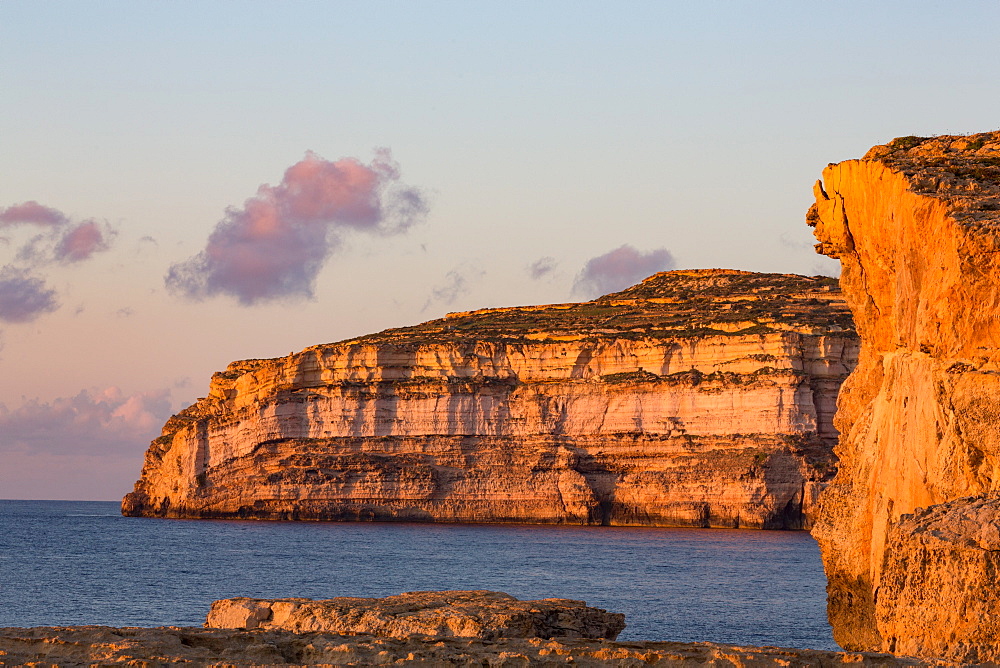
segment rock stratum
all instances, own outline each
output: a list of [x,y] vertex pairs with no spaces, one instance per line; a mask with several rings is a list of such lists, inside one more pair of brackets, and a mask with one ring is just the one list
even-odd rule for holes
[[842,261],[841,283],[862,340],[859,365],[843,386],[835,423],[842,435],[838,448],[840,471],[823,496],[821,515],[813,534],[819,539],[829,583],[829,614],[838,643],[845,647],[978,663],[1000,663],[1000,594],[997,577],[1000,560],[1000,380],[1000,131],[969,136],[905,137],[872,149],[862,158],[828,166],[815,189],[816,201],[807,218],[820,242],[816,250]]
[[381,598],[344,597],[322,600],[297,598],[279,599],[254,599],[245,597],[217,600],[212,604],[205,623],[206,628],[260,629],[347,634],[365,634],[402,638],[419,635],[476,638],[489,641],[501,638],[582,638],[614,640],[625,627],[625,615],[587,606],[583,601],[554,598],[522,601],[502,592],[474,590],[412,592]]
[[629,289],[588,302],[479,310],[333,344],[317,345],[283,358],[239,361],[213,376],[208,396],[171,418],[149,448],[139,482],[123,501],[124,514],[164,517],[554,523],[706,527],[809,528],[818,495],[835,470],[833,417],[839,385],[857,362],[857,341],[851,318],[834,279],[720,270],[663,272]]

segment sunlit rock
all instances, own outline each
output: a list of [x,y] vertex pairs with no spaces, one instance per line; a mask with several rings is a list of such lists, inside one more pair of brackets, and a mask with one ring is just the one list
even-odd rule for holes
[[459,637],[493,640],[500,638],[603,638],[614,640],[625,627],[624,615],[588,606],[582,601],[552,598],[540,600],[522,601],[501,592],[483,591],[425,591],[378,598],[343,597],[325,600],[232,598],[213,601],[205,623],[206,628],[272,629],[299,632],[325,632],[349,635],[366,634],[403,638],[415,635]]
[[870,150],[864,158],[828,166],[815,189],[816,201],[806,220],[815,227],[819,251],[842,261],[841,283],[862,340],[859,366],[843,385],[835,424],[841,431],[839,472],[824,496],[816,530],[829,582],[829,613],[837,641],[845,648],[879,650],[976,662],[1000,662],[997,639],[996,507],[1000,481],[1000,132],[960,137],[902,138]]
[[141,478],[122,504],[125,514],[174,517],[345,520],[402,520],[772,528],[808,528],[818,494],[835,470],[833,417],[839,385],[856,363],[857,345],[853,325],[834,279],[720,270],[663,272],[627,290],[589,302],[475,311],[338,343],[314,346],[284,358],[235,362],[213,377],[209,396],[170,419],[147,453]]

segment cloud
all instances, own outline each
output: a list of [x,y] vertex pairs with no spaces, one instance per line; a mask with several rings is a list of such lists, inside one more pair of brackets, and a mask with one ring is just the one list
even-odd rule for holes
[[102,226],[92,219],[73,225],[69,217],[57,209],[42,205],[34,200],[0,209],[0,227],[12,227],[24,225],[32,225],[47,228],[44,233],[36,235],[19,248],[16,255],[19,260],[34,267],[57,261],[67,263],[76,262],[87,259],[95,252],[108,249],[110,239],[116,233],[107,225]]
[[[46,286],[44,279],[32,273],[52,263],[72,264],[87,260],[95,253],[107,250],[116,232],[108,225],[89,220],[74,224],[66,215],[56,209],[42,205],[34,200],[0,209],[0,228],[28,225],[43,227],[43,231],[17,246],[14,262],[0,266],[0,322],[15,323],[30,322],[45,313],[52,312],[59,307],[56,292]],[[5,246],[11,246],[10,239],[5,239]]]
[[421,191],[400,183],[400,171],[388,150],[381,149],[368,166],[351,157],[331,162],[309,151],[303,160],[288,168],[278,186],[262,185],[254,196],[246,200],[242,208],[231,207],[212,232],[204,250],[186,261],[172,265],[164,280],[170,291],[190,299],[201,299],[218,295],[230,295],[246,306],[272,300],[312,297],[316,278],[329,256],[341,247],[343,233],[354,231],[388,235],[402,233],[426,216],[428,206]]
[[841,274],[841,265],[839,260],[825,258],[816,258],[811,268],[812,275],[820,275],[835,278],[839,278]]
[[69,219],[63,213],[56,209],[42,205],[35,201],[30,201],[0,209],[0,227],[24,224],[31,224],[45,226],[60,226],[68,223]]
[[8,266],[0,268],[0,321],[11,323],[21,323],[31,321],[43,314],[56,310],[59,306],[55,291],[47,288],[43,280],[30,275],[27,271]]
[[421,310],[425,311],[435,303],[450,305],[454,303],[458,297],[468,293],[470,289],[470,282],[477,280],[485,275],[485,271],[466,267],[457,267],[446,273],[444,282],[433,288],[431,294]]
[[548,275],[555,270],[558,264],[554,257],[547,256],[538,259],[528,267],[528,272],[532,279],[538,280]]
[[151,440],[160,434],[162,426],[171,413],[168,390],[125,395],[115,387],[103,390],[86,390],[73,396],[45,402],[29,401],[12,411],[0,403],[0,455],[4,464],[0,469],[0,490],[10,498],[37,499],[81,499],[110,500],[119,499],[132,486],[142,466],[143,454]]
[[20,452],[33,454],[66,455],[112,455],[123,452],[141,452],[159,433],[165,420],[172,414],[168,390],[125,395],[118,388],[113,387],[102,390],[85,390],[72,397],[54,399],[50,402],[28,401],[14,411],[0,403],[0,452]]
[[592,298],[624,289],[657,272],[672,269],[675,265],[674,258],[668,250],[661,248],[645,252],[639,251],[627,243],[605,254],[589,259],[576,278],[572,289],[574,294]]
[[54,228],[44,234],[37,235],[21,246],[17,252],[17,259],[24,265],[37,268],[55,263],[66,264],[74,264],[91,258],[95,253],[108,250],[117,232],[107,224],[101,224],[94,220],[87,220],[74,225]]
[[810,232],[791,234],[787,231],[780,234],[778,240],[781,245],[787,248],[796,250],[813,251],[815,240]]
[[109,238],[114,235],[107,229],[102,230],[101,226],[93,220],[89,220],[75,226],[65,232],[56,244],[53,253],[56,260],[65,263],[73,263],[88,259],[95,253],[109,248]]

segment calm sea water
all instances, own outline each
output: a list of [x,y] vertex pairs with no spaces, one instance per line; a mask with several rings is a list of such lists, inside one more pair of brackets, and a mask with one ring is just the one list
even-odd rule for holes
[[626,614],[627,627],[619,639],[708,641],[836,650],[825,615],[825,582],[816,544],[807,533],[722,530],[371,523],[320,523],[170,520],[120,517],[117,503],[87,502],[0,501],[0,627],[87,624],[122,626],[201,625],[212,600],[231,596],[286,597],[382,596],[414,590],[475,589],[501,590],[520,598],[560,597],[586,600],[590,604]]

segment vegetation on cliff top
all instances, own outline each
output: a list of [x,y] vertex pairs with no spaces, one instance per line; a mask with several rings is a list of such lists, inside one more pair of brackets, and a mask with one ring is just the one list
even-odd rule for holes
[[874,146],[863,158],[867,160],[877,160],[909,177],[912,191],[937,198],[947,199],[953,208],[953,215],[966,224],[1000,223],[1000,130],[966,136],[900,137],[884,145]]
[[710,269],[661,272],[628,289],[587,302],[488,309],[450,314],[446,317],[412,326],[387,330],[355,339],[350,342],[414,344],[465,341],[510,341],[572,340],[594,338],[682,337],[733,334],[745,335],[780,330],[835,332],[854,331],[852,316],[841,297],[837,280],[831,277],[757,273],[731,270]]
[[[798,331],[813,334],[854,332],[853,318],[841,295],[837,279],[823,276],[806,276],[718,269],[662,271],[629,288],[585,302],[485,309],[458,313],[412,326],[390,329],[338,343],[314,345],[309,350],[360,343],[376,345],[385,343],[399,346],[488,342],[529,343],[541,341],[656,338],[673,339],[707,336],[764,334],[775,331]],[[235,361],[224,371],[216,373],[217,380],[232,380],[269,362],[266,358]]]

